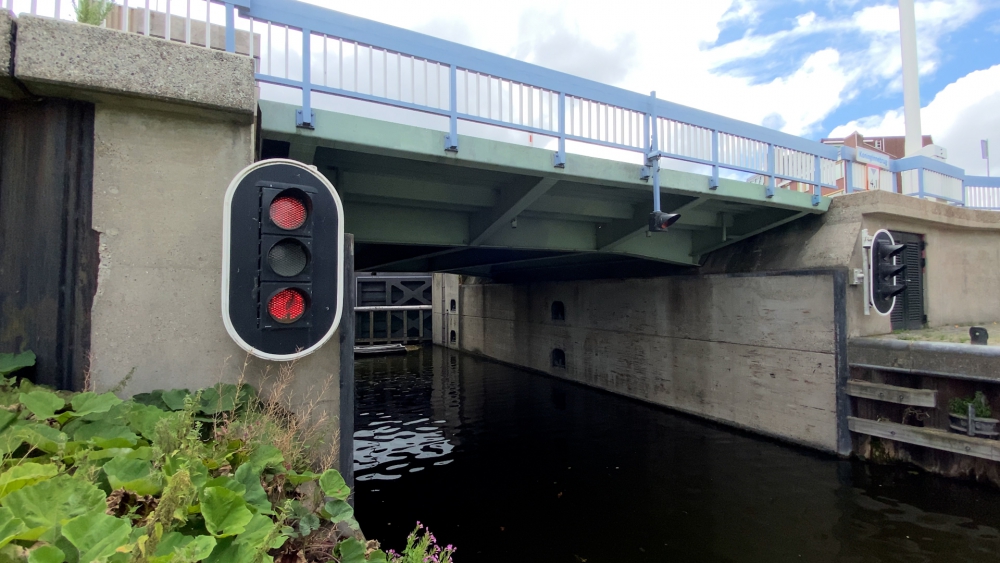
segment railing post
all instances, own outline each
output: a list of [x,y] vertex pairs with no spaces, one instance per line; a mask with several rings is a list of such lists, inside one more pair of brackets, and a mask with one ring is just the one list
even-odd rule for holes
[[713,163],[712,170],[712,176],[709,182],[709,189],[714,190],[718,188],[719,184],[719,137],[718,130],[714,129],[713,128],[711,141],[712,159]]
[[776,183],[774,173],[775,175],[775,149],[773,144],[768,144],[767,163],[768,183],[765,191],[765,195],[768,199],[774,197]]
[[302,50],[302,109],[296,111],[296,126],[301,128],[314,129],[315,116],[311,106],[311,29],[302,28],[303,41]]
[[[234,4],[230,3],[225,3],[226,17],[226,30],[225,39],[226,43],[225,47],[227,52],[235,52],[235,11]],[[210,33],[210,25],[208,33]],[[210,9],[210,2],[209,4],[209,11]]]
[[565,92],[559,92],[558,109],[559,113],[558,120],[558,149],[554,156],[553,165],[558,168],[565,168],[566,160],[566,152],[565,143],[566,139],[565,114]]
[[821,159],[818,155],[814,156],[815,168],[814,172],[815,176],[815,182],[814,191],[812,199],[812,203],[814,206],[818,206],[821,200],[822,190],[822,180]]
[[452,63],[449,70],[449,94],[450,98],[449,107],[449,133],[445,135],[444,150],[451,152],[458,152],[457,117],[457,67]]
[[658,213],[661,209],[659,149],[658,144],[658,117],[656,109],[656,94],[654,90],[651,94],[651,102],[650,125],[652,132],[651,150],[647,156],[647,164],[651,169],[653,180],[653,211]]
[[844,167],[845,193],[849,194],[853,192],[853,162],[849,160],[843,159],[841,161]]
[[921,200],[925,197],[924,184],[924,169],[921,167],[917,169],[918,173],[918,196]]
[[963,208],[968,206],[967,201],[967,185],[965,180],[963,177],[962,184],[962,204]]

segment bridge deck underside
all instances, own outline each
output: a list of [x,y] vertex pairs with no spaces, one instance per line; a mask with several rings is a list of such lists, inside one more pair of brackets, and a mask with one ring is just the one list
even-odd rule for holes
[[357,271],[443,271],[503,279],[576,279],[588,277],[662,275],[696,266],[702,256],[714,250],[806,215],[826,211],[828,200],[812,206],[811,195],[779,189],[768,199],[764,186],[722,179],[717,190],[709,189],[707,175],[665,170],[661,173],[662,210],[681,213],[681,219],[665,233],[647,233],[647,218],[652,208],[651,184],[639,178],[640,165],[569,153],[565,168],[553,168],[551,150],[462,135],[457,154],[443,151],[444,132],[316,109],[316,130],[295,129],[294,106],[261,101],[264,156],[287,156],[312,164],[331,179],[344,201],[346,230],[355,235]]

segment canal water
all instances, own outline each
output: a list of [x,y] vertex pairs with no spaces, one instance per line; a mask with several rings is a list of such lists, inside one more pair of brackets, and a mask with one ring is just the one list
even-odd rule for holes
[[879,467],[823,455],[571,383],[434,346],[402,356],[356,360],[356,513],[368,537],[379,538],[384,547],[399,548],[418,520],[430,527],[440,542],[456,544],[459,563],[498,562],[594,563],[611,562],[989,562],[1000,561],[1000,493],[983,486],[943,479],[899,467]]

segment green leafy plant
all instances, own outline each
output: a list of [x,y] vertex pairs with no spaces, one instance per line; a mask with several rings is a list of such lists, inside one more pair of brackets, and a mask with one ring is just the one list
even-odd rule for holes
[[961,416],[967,416],[968,412],[968,407],[971,403],[974,409],[974,415],[978,418],[990,418],[992,415],[992,411],[987,399],[982,391],[976,391],[973,398],[953,398],[949,403],[949,411],[953,414]]
[[[336,469],[317,470],[309,439],[295,417],[261,398],[250,386],[222,384],[193,393],[183,389],[145,393],[124,401],[110,393],[68,393],[5,378],[0,383],[0,560],[27,563],[274,563],[451,562],[452,547],[438,548],[429,532],[411,535],[402,554],[388,554],[362,536],[349,500],[350,490]],[[0,357],[3,366],[31,363]]]
[[78,22],[94,25],[101,25],[105,20],[115,6],[114,0],[74,0],[73,3]]

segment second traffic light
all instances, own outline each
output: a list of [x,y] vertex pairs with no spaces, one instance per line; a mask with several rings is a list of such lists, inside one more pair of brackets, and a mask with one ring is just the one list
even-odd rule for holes
[[660,211],[653,211],[649,216],[649,231],[654,232],[663,232],[667,231],[669,226],[676,222],[680,218],[680,214],[673,214]]
[[870,270],[869,274],[870,302],[879,314],[886,315],[890,314],[895,304],[896,297],[905,291],[906,287],[903,276],[906,266],[901,263],[901,254],[905,248],[905,244],[896,244],[889,232],[885,230],[879,230],[872,239],[870,250]]

